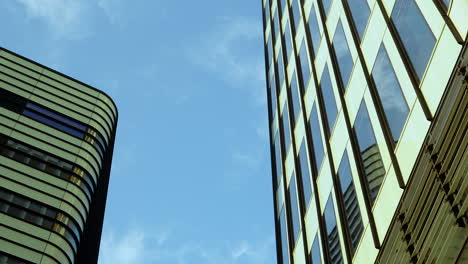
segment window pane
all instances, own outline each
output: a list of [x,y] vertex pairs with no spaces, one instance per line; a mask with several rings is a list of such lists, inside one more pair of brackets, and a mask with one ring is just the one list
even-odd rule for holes
[[272,118],[274,118],[276,111],[277,100],[276,89],[276,85],[274,72],[275,71],[271,70],[269,84],[269,89],[271,98],[271,102]]
[[284,264],[289,264],[288,250],[288,246],[286,218],[284,206],[283,206],[280,213],[280,223],[281,235],[282,255],[282,259]]
[[362,40],[366,27],[370,14],[370,10],[368,5],[367,0],[355,0],[351,1],[348,1],[348,2],[355,25],[359,36],[361,40]]
[[283,12],[281,13],[286,12],[288,11],[284,11],[284,7],[286,6],[286,0],[280,0],[280,10]]
[[385,175],[385,170],[381,156],[369,118],[365,102],[363,101],[358,112],[354,125],[355,130],[359,147],[364,170],[369,190],[372,204],[375,201],[383,179]]
[[282,119],[284,134],[285,151],[283,159],[284,158],[286,158],[290,145],[291,141],[291,135],[289,121],[288,104],[286,103],[283,109]]
[[428,63],[433,49],[435,45],[436,40],[427,23],[414,0],[397,0],[393,9],[391,17],[399,34],[401,41],[402,41],[407,54],[418,76],[420,81],[422,78]]
[[293,119],[293,123],[295,124],[299,115],[301,107],[300,106],[300,97],[298,88],[297,81],[296,73],[294,71],[292,78],[290,88],[291,95],[292,99],[294,116]]
[[357,247],[363,232],[363,226],[362,219],[354,185],[353,182],[348,156],[346,150],[340,164],[338,171],[338,176],[340,181],[341,191],[342,196],[343,196],[347,227],[350,234],[352,245],[353,255]]
[[310,67],[308,61],[307,48],[305,42],[305,40],[303,40],[301,44],[300,53],[299,55],[300,57],[301,70],[303,81],[303,85],[305,91],[307,87],[310,77]]
[[303,138],[301,145],[299,153],[299,163],[300,169],[303,188],[303,192],[305,201],[305,207],[307,211],[312,194],[312,189],[310,176],[309,169],[309,161],[308,163],[306,144],[305,140]]
[[280,90],[282,86],[282,84],[284,80],[284,68],[282,52],[282,48],[280,46],[279,53],[277,61],[278,73],[279,85],[279,89],[277,90]]
[[383,44],[381,44],[372,73],[376,86],[380,100],[382,104],[384,112],[393,136],[393,140],[397,143],[409,113],[409,109],[394,71],[385,48]]
[[447,8],[449,8],[451,0],[443,0],[443,2]]
[[311,260],[312,264],[321,264],[321,256],[319,243],[318,234],[316,234],[312,245],[311,252]]
[[275,44],[278,40],[278,36],[279,36],[278,34],[280,30],[280,25],[279,20],[278,11],[276,8],[273,19],[274,21],[273,20],[274,26],[274,31],[273,29],[274,34],[271,34],[275,36]]
[[321,35],[318,24],[318,20],[316,12],[314,5],[312,5],[309,17],[308,23],[312,40],[313,47],[314,53],[314,57],[317,53],[317,50],[319,46],[321,38]]
[[300,6],[299,0],[293,0],[292,3],[292,9],[294,20],[294,26],[297,30],[297,27],[299,24],[301,20],[300,10]]
[[331,6],[331,4],[333,0],[321,0],[322,3],[324,8],[325,14],[327,16]]
[[35,112],[34,112],[27,109],[23,111],[23,115],[24,115],[33,119],[39,122],[57,129],[61,131],[69,134],[79,138],[83,138],[84,137],[84,133],[76,130],[60,123]]
[[275,158],[276,176],[276,180],[277,186],[278,186],[282,177],[282,166],[281,151],[280,138],[278,132],[275,135],[275,146],[274,144],[275,150]]
[[61,115],[38,105],[31,103],[27,103],[26,107],[35,111],[42,114],[42,115],[53,118],[66,124],[70,126],[78,129],[82,131],[86,131],[88,127],[85,125],[69,118]]
[[324,214],[326,229],[327,239],[330,256],[330,260],[332,264],[338,263],[342,263],[342,255],[340,245],[340,241],[338,232],[337,225],[332,198],[332,196],[330,193],[325,209]]
[[268,59],[267,64],[269,68],[273,57],[273,53],[272,38],[271,33],[268,38],[267,45],[267,61]]
[[317,173],[319,172],[324,156],[324,151],[323,147],[322,136],[320,131],[320,127],[316,105],[315,103],[312,108],[312,111],[310,117],[310,125],[312,136],[314,152]]
[[346,88],[353,68],[354,63],[350,52],[345,34],[341,21],[339,21],[335,33],[333,40],[333,46],[338,62],[339,69],[341,78],[343,82],[343,87]]
[[331,81],[327,65],[325,65],[324,71],[321,78],[320,85],[325,105],[327,119],[328,123],[329,131],[331,133],[335,123],[337,115],[337,108],[335,98]]
[[[285,28],[284,36],[285,40],[286,55],[287,61],[288,63],[291,55],[292,49],[291,31],[290,30],[289,24],[287,21]],[[286,64],[287,66],[287,63]]]
[[298,237],[301,228],[300,223],[300,219],[297,195],[297,189],[295,179],[296,177],[294,171],[289,185],[289,186],[288,190],[291,208],[292,225],[293,229],[293,243],[294,247]]
[[265,21],[267,25],[270,21],[270,8],[269,1],[266,1],[264,9],[265,17]]

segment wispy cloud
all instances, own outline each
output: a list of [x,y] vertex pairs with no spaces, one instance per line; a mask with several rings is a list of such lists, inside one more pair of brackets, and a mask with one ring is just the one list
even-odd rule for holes
[[106,234],[103,238],[101,245],[100,251],[99,264],[136,264],[143,263],[144,259],[145,245],[145,237],[143,232],[139,231],[130,231],[120,238],[113,233]]

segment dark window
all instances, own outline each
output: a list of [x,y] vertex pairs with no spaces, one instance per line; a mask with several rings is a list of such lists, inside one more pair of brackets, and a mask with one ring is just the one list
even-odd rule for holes
[[343,27],[341,21],[339,21],[337,26],[333,40],[333,46],[338,62],[339,70],[343,85],[346,89],[353,67],[354,63],[349,49],[348,44]]
[[311,263],[314,264],[320,264],[322,263],[321,258],[321,256],[319,242],[318,234],[316,234],[312,245],[311,252]]
[[323,96],[325,107],[328,124],[330,134],[333,129],[337,116],[337,107],[334,94],[333,92],[333,88],[330,77],[328,68],[326,63],[321,79],[320,84],[320,85]]
[[276,180],[277,186],[279,185],[282,175],[282,162],[281,153],[280,138],[277,132],[275,135],[275,146],[274,144],[275,150],[275,157],[276,175]]
[[285,42],[285,46],[287,62],[286,65],[288,64],[291,55],[292,49],[292,44],[291,33],[289,25],[289,24],[287,21],[285,28],[284,34]]
[[320,131],[320,124],[318,118],[317,106],[314,103],[310,116],[310,127],[311,129],[314,153],[316,168],[317,173],[319,172],[324,156],[324,152],[321,132]]
[[300,6],[299,0],[293,0],[292,5],[292,9],[294,20],[294,26],[296,30],[297,28],[300,23],[301,18],[300,11]]
[[0,106],[14,112],[21,114],[27,102],[28,101],[24,98],[7,90],[0,88]]
[[84,132],[89,128],[85,125],[81,123],[64,116],[40,106],[33,103],[28,103],[26,106],[27,108],[35,111],[45,116],[52,118],[61,122],[73,128],[75,128],[79,130]]
[[52,119],[46,117],[36,112],[26,109],[23,111],[23,115],[24,115],[33,119],[35,119],[34,120],[52,127],[56,129],[71,135],[79,138],[83,138],[84,137],[84,133],[72,128],[65,125]]
[[283,109],[282,119],[284,135],[285,153],[283,158],[286,158],[291,142],[291,133],[290,128],[289,121],[288,104],[286,103]]
[[294,172],[291,177],[291,180],[288,189],[289,199],[290,199],[292,223],[293,231],[293,238],[292,240],[294,247],[296,242],[299,235],[300,229],[301,229],[300,224],[299,204],[298,203],[297,194],[296,177]]
[[307,210],[312,194],[311,177],[310,179],[309,164],[307,154],[306,143],[304,139],[303,138],[301,145],[299,153],[299,164],[301,175],[305,205],[306,210]]
[[310,77],[310,67],[308,61],[307,48],[305,42],[305,40],[303,40],[301,44],[300,53],[299,52],[300,60],[301,70],[303,82],[304,91],[307,88]]
[[372,72],[372,74],[385,115],[395,142],[398,141],[403,128],[409,113],[409,109],[396,76],[393,68],[383,44],[381,44]]
[[277,98],[276,89],[276,85],[274,71],[272,70],[270,74],[269,87],[270,94],[271,98],[271,103],[272,117],[273,119],[276,112]]
[[393,9],[391,17],[399,34],[401,40],[419,80],[421,80],[427,66],[436,42],[436,40],[432,32],[414,0],[397,0]]
[[0,252],[0,263],[3,264],[32,264],[32,262],[29,262],[25,260],[23,260],[15,256],[12,256],[8,254],[1,251]]
[[293,113],[294,115],[292,119],[294,124],[295,124],[299,115],[301,107],[300,104],[300,97],[298,88],[297,81],[296,73],[294,71],[290,86],[290,90],[292,99],[293,109]]
[[385,175],[385,170],[380,153],[370,121],[365,102],[362,100],[354,125],[360,152],[361,159],[367,182],[372,204],[375,200]]
[[279,88],[278,90],[280,90],[282,86],[282,84],[284,80],[284,69],[283,58],[282,49],[280,46],[279,53],[277,61],[278,72]]
[[314,57],[317,53],[317,50],[319,46],[321,38],[321,34],[319,29],[318,20],[318,19],[314,5],[312,5],[309,16],[308,23],[312,40],[312,42],[314,53]]
[[284,264],[289,264],[289,259],[288,252],[289,252],[288,248],[287,229],[286,216],[285,207],[283,206],[280,213],[280,225],[281,233],[282,259]]
[[352,244],[353,255],[357,247],[363,232],[363,226],[362,219],[354,185],[351,172],[348,156],[346,150],[340,164],[338,171],[338,176],[340,181],[341,193],[343,197],[346,220],[347,227],[349,232]]
[[321,0],[321,2],[322,2],[325,14],[325,16],[327,16],[331,6],[333,0]]
[[328,247],[330,255],[330,260],[332,264],[342,263],[342,256],[338,231],[336,218],[332,199],[332,195],[330,194],[325,208],[324,215],[326,230]]
[[350,8],[354,23],[356,27],[360,40],[362,40],[368,21],[370,14],[370,10],[368,5],[367,0],[355,0],[351,1],[347,1]]

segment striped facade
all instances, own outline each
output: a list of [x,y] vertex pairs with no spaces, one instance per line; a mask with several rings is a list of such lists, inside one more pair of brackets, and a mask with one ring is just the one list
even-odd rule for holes
[[97,263],[112,156],[117,123],[117,109],[111,98],[100,91],[5,49],[1,48],[0,53],[0,263]]
[[468,263],[468,258],[468,177],[468,117],[468,0],[261,0],[262,9],[272,173],[278,263],[310,264],[323,263]]

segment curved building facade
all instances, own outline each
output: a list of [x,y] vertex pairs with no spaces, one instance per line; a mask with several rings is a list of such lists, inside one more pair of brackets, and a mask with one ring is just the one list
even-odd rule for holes
[[0,53],[0,263],[97,263],[113,150],[118,115],[116,106],[110,97],[98,90],[5,49],[1,48]]

